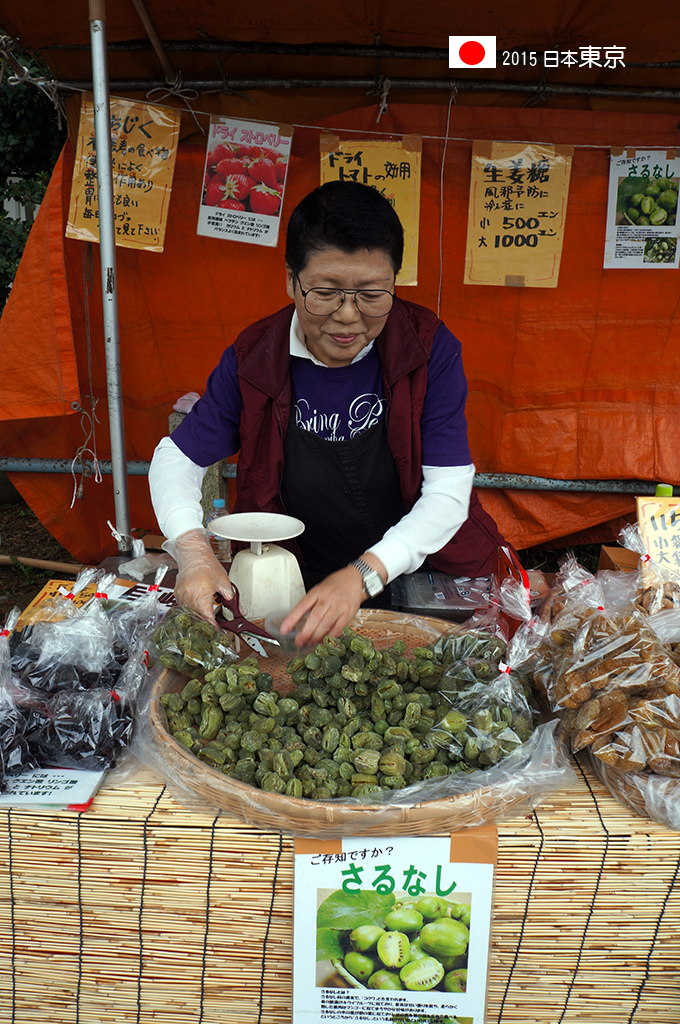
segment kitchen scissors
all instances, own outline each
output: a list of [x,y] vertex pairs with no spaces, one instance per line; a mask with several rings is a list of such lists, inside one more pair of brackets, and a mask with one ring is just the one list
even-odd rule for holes
[[217,617],[217,622],[220,628],[232,632],[242,638],[247,643],[262,657],[269,657],[261,641],[280,647],[280,643],[263,629],[245,618],[240,608],[239,593],[235,584],[230,581],[234,596],[228,600],[220,594],[215,594],[216,601],[232,613],[234,619],[228,619],[223,616]]

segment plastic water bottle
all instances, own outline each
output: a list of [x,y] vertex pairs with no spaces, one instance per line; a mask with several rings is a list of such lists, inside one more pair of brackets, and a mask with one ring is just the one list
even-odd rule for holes
[[206,526],[210,533],[210,540],[213,551],[217,559],[225,565],[231,563],[231,547],[230,540],[228,539],[215,536],[210,529],[210,522],[227,514],[225,498],[215,498],[213,501],[213,507],[206,519]]

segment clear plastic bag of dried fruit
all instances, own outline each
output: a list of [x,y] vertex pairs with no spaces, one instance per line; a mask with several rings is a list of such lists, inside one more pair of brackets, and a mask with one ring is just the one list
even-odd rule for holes
[[507,645],[503,658],[491,663],[485,659],[465,659],[448,666],[442,674],[437,695],[439,719],[430,732],[427,742],[447,752],[450,761],[460,764],[462,770],[487,767],[500,762],[530,738],[538,724],[538,709],[534,701],[528,673],[530,664],[538,648],[540,636],[535,630],[533,619],[521,625]]
[[7,789],[7,777],[19,775],[38,767],[38,763],[31,752],[26,739],[26,719],[16,704],[12,680],[9,638],[16,625],[19,615],[19,608],[13,608],[7,615],[4,627],[0,632],[0,793]]
[[637,524],[632,524],[623,528],[619,535],[619,540],[624,547],[638,554],[640,559],[640,568],[635,577],[635,593],[632,601],[643,614],[653,615],[664,610],[680,609],[680,575],[670,561],[662,563],[651,559]]
[[648,623],[662,644],[676,663],[680,664],[680,608],[674,608],[660,611],[648,617]]
[[[540,615],[549,622],[553,622],[570,608],[575,603],[580,606],[581,601],[580,594],[587,592],[587,588],[597,586],[594,575],[580,565],[573,553],[569,553],[560,559],[559,568],[554,580],[550,593],[542,605]],[[601,591],[597,590],[597,600],[593,599],[596,605],[602,603]]]
[[165,667],[189,674],[202,676],[215,671],[226,671],[227,667],[238,660],[238,638],[232,633],[219,629],[203,619],[191,609],[179,606],[166,613],[150,637],[151,646],[154,656]]
[[153,583],[146,588],[146,593],[133,603],[123,604],[110,613],[109,617],[114,633],[114,642],[117,658],[126,659],[142,648],[148,648],[152,636],[166,611],[160,601],[160,585],[168,570],[167,565],[162,565],[157,568]]
[[28,699],[23,711],[26,719],[26,738],[31,752],[41,766],[90,770],[105,770],[113,767],[118,757],[131,740],[134,721],[134,705],[124,686],[120,691],[106,687],[97,687],[87,690],[65,690],[45,695],[43,700],[35,694]]
[[115,582],[114,574],[103,574],[97,580],[97,590],[87,603],[81,606],[71,601],[69,614],[61,618],[28,622],[20,631],[14,633],[11,640],[12,670],[17,682],[25,689],[53,693],[65,690],[84,690],[99,686],[115,688],[124,661],[116,658],[114,648],[114,629],[105,609],[108,591]]
[[101,590],[100,582],[109,576],[102,568],[87,567],[79,572],[71,587],[60,582],[53,593],[49,593],[21,614],[22,625],[31,625],[38,622],[60,621],[69,618],[78,616],[85,597],[85,592],[89,589],[93,592]]
[[561,658],[555,662],[554,675],[549,696],[554,709],[559,711],[575,753],[589,746],[597,757],[611,735],[639,723],[656,729],[664,721],[669,724],[676,720],[680,688],[680,669],[661,643],[643,615],[635,609],[606,610],[602,607],[584,619],[569,645],[562,648]]
[[667,777],[680,778],[680,730],[668,728],[647,729],[632,723],[610,735],[598,739],[592,746],[591,754],[611,768],[624,772],[641,772],[645,770]]

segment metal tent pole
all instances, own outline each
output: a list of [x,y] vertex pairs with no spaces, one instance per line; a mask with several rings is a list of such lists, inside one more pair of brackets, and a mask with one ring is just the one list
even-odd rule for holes
[[116,529],[123,539],[118,541],[119,553],[123,553],[130,550],[130,520],[121,378],[113,194],[113,184],[105,0],[89,0],[90,34],[92,59],[95,135],[103,314],[105,345],[107,389]]

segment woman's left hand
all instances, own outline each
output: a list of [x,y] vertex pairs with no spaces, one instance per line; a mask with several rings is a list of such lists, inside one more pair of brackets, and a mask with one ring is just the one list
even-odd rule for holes
[[361,575],[353,566],[347,566],[326,577],[321,583],[313,587],[291,611],[281,625],[282,633],[290,632],[304,615],[308,615],[307,620],[301,628],[296,638],[296,643],[299,647],[316,645],[327,635],[339,636],[346,625],[353,619],[366,596]]

